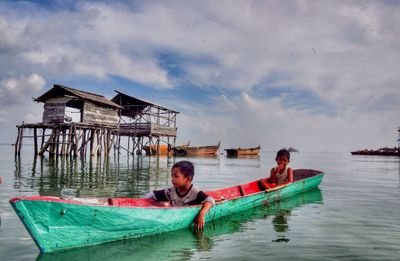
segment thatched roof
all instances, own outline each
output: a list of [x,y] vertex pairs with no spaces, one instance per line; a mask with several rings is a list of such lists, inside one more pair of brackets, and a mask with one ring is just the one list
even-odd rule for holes
[[51,89],[42,95],[34,99],[34,101],[39,102],[44,102],[50,98],[59,97],[71,96],[75,98],[78,98],[82,100],[85,100],[102,105],[104,105],[117,108],[121,108],[119,105],[111,101],[104,97],[104,96],[84,91],[78,90],[73,88],[55,84],[52,89]]

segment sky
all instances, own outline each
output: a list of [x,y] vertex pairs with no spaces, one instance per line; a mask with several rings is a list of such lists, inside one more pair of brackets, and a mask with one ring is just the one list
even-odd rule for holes
[[400,125],[399,113],[400,109],[400,1],[250,1],[67,1],[2,1],[0,7],[0,143],[15,143],[17,124],[41,122],[43,105],[32,100],[58,84],[100,94],[112,99],[116,90],[179,111],[177,144],[182,144],[190,140],[193,146],[217,144],[220,140],[223,148],[260,146],[266,150],[276,150],[285,147],[294,147],[302,151],[335,151],[346,152],[357,149],[397,146],[397,129]]

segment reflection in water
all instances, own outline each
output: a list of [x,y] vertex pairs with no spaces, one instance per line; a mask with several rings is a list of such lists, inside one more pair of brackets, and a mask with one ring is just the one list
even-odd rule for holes
[[159,164],[159,159],[139,156],[128,158],[129,162],[120,164],[117,158],[92,158],[87,161],[79,158],[59,157],[52,159],[44,157],[34,157],[32,164],[28,167],[21,165],[20,157],[15,157],[14,189],[23,192],[32,192],[44,196],[112,197],[138,197],[142,196],[155,187],[162,187],[168,185],[169,175],[168,164]]
[[[206,224],[203,232],[199,233],[195,233],[189,228],[157,235],[128,240],[109,243],[91,247],[82,248],[56,253],[40,254],[37,260],[127,260],[190,260],[196,252],[207,252],[212,250],[216,245],[220,236],[228,234],[239,233],[246,230],[246,223],[259,219],[262,220],[272,217],[272,222],[276,231],[283,235],[288,229],[287,218],[292,210],[305,204],[316,203],[322,202],[322,192],[317,188],[312,190],[281,201],[277,203],[272,204],[268,207],[263,206],[215,220]],[[290,241],[281,235],[276,242],[285,241]]]

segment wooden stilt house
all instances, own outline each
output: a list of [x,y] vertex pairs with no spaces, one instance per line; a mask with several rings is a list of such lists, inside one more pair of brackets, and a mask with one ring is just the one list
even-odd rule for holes
[[[33,124],[24,124],[17,126],[18,130],[17,140],[15,146],[16,155],[20,153],[22,144],[22,137],[28,137],[23,134],[25,129],[33,129],[34,147],[35,154],[43,155],[48,150],[50,155],[78,155],[85,156],[90,148],[90,155],[101,154],[101,152],[108,153],[112,145],[119,121],[118,111],[121,107],[103,96],[60,85],[54,85],[53,88],[37,98],[33,101],[44,103],[44,108],[42,122]],[[39,146],[38,142],[39,136],[37,130],[41,131],[41,141]]]
[[[117,95],[110,100],[101,95],[75,89],[70,87],[55,84],[52,89],[33,100],[44,103],[44,108],[42,122],[38,123],[18,125],[17,139],[15,145],[15,153],[20,154],[23,138],[34,138],[34,154],[43,155],[47,150],[50,156],[59,155],[72,155],[85,157],[89,152],[91,156],[103,154],[107,156],[112,147],[119,152],[122,147],[130,154],[140,154],[144,151],[151,155],[159,155],[163,146],[172,153],[172,147],[175,146],[177,130],[176,117],[179,112],[161,106],[117,91]],[[24,135],[24,130],[33,130],[33,136]],[[127,137],[127,148],[121,142],[121,137]]]
[[[141,154],[144,150],[149,155],[159,155],[165,153],[168,155],[172,155],[172,147],[174,147],[176,143],[177,128],[176,119],[179,112],[145,100],[133,97],[118,91],[116,91],[117,95],[110,100],[122,107],[119,111],[120,120],[119,129],[119,136],[126,136],[132,139],[132,146],[131,153]],[[130,142],[128,142],[129,147]]]

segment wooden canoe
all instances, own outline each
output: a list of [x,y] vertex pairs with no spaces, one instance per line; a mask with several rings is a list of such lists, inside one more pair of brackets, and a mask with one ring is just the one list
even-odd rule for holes
[[[125,198],[93,199],[74,198],[66,199],[57,197],[41,196],[27,196],[10,199],[10,203],[39,248],[41,252],[52,252],[60,250],[99,244],[108,242],[177,230],[190,226],[201,208],[201,205],[186,207],[169,207],[149,199]],[[206,215],[206,221],[216,219],[227,215],[270,203],[309,190],[318,186],[322,180],[324,173],[314,170],[300,169],[302,170],[294,170],[294,178],[295,182],[265,191],[260,191],[256,181],[236,186],[205,192],[215,198],[217,203]]]
[[187,146],[175,147],[174,150],[174,155],[177,156],[199,156],[216,155],[218,154],[219,146],[220,148],[220,143],[216,144],[218,145],[205,146],[201,146],[197,147]]
[[260,152],[260,146],[252,148],[245,148],[229,149],[225,149],[226,152],[228,157],[246,156],[258,156]]

